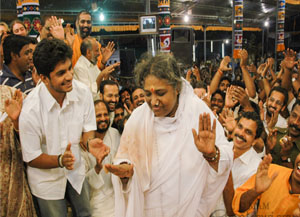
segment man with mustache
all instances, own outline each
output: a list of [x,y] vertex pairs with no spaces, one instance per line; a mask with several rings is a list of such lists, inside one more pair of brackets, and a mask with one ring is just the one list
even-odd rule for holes
[[289,118],[287,122],[288,124],[288,128],[276,128],[270,132],[267,141],[267,152],[271,154],[273,159],[273,163],[288,167],[293,168],[296,158],[300,151],[300,102],[298,99],[294,104]]
[[114,118],[114,114],[116,106],[116,105],[119,101],[119,85],[115,81],[109,80],[103,80],[100,84],[100,99],[107,103],[109,107],[109,109],[110,123],[112,124]]
[[141,105],[145,102],[145,93],[143,89],[139,87],[136,87],[132,92],[132,100],[134,109],[135,109]]
[[120,102],[116,104],[115,112],[114,112],[115,114],[112,126],[113,128],[118,129],[119,127],[120,121],[124,118],[125,110],[122,104]]
[[233,166],[226,185],[223,192],[223,198],[221,198],[215,210],[226,210],[227,215],[230,216],[234,215],[231,205],[234,194],[234,190],[240,186],[250,178],[256,171],[259,164],[261,160],[256,152],[253,147],[255,140],[259,138],[263,129],[263,124],[258,115],[254,112],[242,112],[238,118],[236,126],[233,132],[233,142],[231,143],[233,146],[234,157]]
[[264,125],[269,131],[269,129],[273,129],[274,127],[287,128],[287,124],[285,118],[282,117],[279,113],[285,109],[287,105],[288,99],[288,94],[287,90],[279,86],[277,86],[272,88],[269,94],[268,98],[266,102],[266,110],[264,116]]
[[[76,63],[81,55],[80,47],[83,40],[87,37],[91,35],[92,29],[92,18],[91,13],[85,10],[83,10],[79,12],[77,16],[76,21],[77,34],[75,35],[72,47],[73,51],[72,64],[74,67]],[[100,69],[104,69],[107,61],[115,51],[113,42],[109,42],[107,46],[103,49],[103,53],[100,52],[100,54],[98,58],[97,65]],[[101,49],[101,45],[102,44],[98,43],[99,47],[99,52]]]
[[114,192],[111,180],[111,173],[106,173],[102,168],[102,164],[111,164],[115,154],[118,148],[120,140],[120,136],[119,132],[115,129],[110,127],[109,110],[108,104],[101,100],[96,100],[94,103],[96,117],[97,129],[95,133],[95,137],[103,140],[103,143],[110,148],[110,153],[107,155],[103,155],[97,158],[85,151],[84,151],[83,155],[85,159],[86,163],[86,168],[89,168],[86,175],[88,182],[90,186],[90,204],[93,217],[114,217]]

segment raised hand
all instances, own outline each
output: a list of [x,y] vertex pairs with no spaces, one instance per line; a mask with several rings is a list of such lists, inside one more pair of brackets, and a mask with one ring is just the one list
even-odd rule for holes
[[63,155],[62,156],[62,163],[65,168],[69,170],[73,170],[74,169],[75,157],[72,152],[71,149],[71,143],[69,143]]
[[231,60],[229,56],[225,56],[221,62],[219,68],[222,72],[227,71],[233,70],[229,67],[228,68],[228,64],[232,61]]
[[234,88],[233,86],[229,86],[231,87],[227,88],[226,92],[225,101],[225,107],[230,108],[232,108],[239,102],[235,99],[233,99],[233,95],[232,94]]
[[113,64],[112,64],[106,67],[104,67],[106,68],[102,70],[101,73],[103,73],[104,77],[104,78],[110,75],[110,73],[112,73],[115,69],[117,67],[120,65],[120,62],[118,62]]
[[260,118],[263,122],[264,120],[264,111],[263,102],[260,100],[258,104],[259,105],[260,113]]
[[106,63],[115,51],[114,45],[115,46],[114,42],[108,42],[107,46],[103,49],[102,56],[102,62]]
[[197,148],[203,155],[207,157],[211,157],[215,156],[216,150],[215,146],[216,132],[216,119],[214,119],[212,128],[211,125],[211,118],[209,113],[204,113],[199,115],[199,125],[198,134],[195,129],[192,129],[193,136],[194,138],[194,142]]
[[224,108],[224,112],[221,112],[223,113],[219,116],[222,116],[223,121],[224,121],[223,125],[227,130],[229,132],[233,132],[234,128],[235,130],[236,124],[236,120],[234,119],[234,115],[233,111],[227,108]]
[[242,109],[247,109],[252,111],[253,109],[249,100],[249,97],[244,89],[238,86],[235,86],[232,91],[232,96],[239,101],[240,105],[244,108]]
[[296,57],[296,52],[295,52],[291,49],[288,48],[286,52],[283,52],[283,53],[285,57],[283,61],[284,61],[284,66],[288,69],[292,69],[297,63],[296,59],[295,61]]
[[243,49],[242,49],[239,54],[240,60],[240,66],[242,67],[243,66],[247,66],[248,54],[247,50]]
[[267,150],[269,151],[273,150],[274,146],[275,147],[277,139],[277,135],[278,131],[277,133],[278,130],[277,129],[274,129],[270,130],[268,135],[266,145],[267,143]]
[[13,98],[11,99],[7,99],[5,102],[5,110],[7,114],[13,122],[16,121],[18,121],[19,116],[21,112],[23,99],[22,92],[20,90],[16,90],[14,93]]
[[51,16],[50,20],[51,18],[50,24],[51,22],[50,31],[51,35],[55,38],[62,40],[64,40],[64,30],[60,19],[59,21],[56,16]]
[[65,37],[70,47],[72,47],[75,39],[74,30],[75,29],[70,26],[72,25],[68,23],[66,26],[64,32],[65,30]]
[[207,104],[207,106],[211,108],[211,94],[210,87],[208,84],[207,89],[207,94],[203,97],[203,101]]
[[267,126],[268,130],[273,129],[275,126],[278,120],[279,113],[278,111],[274,111],[272,114],[272,115],[269,121],[267,122]]
[[125,164],[116,165],[110,164],[105,164],[104,166],[104,170],[105,170],[112,173],[117,176],[121,178],[129,178],[133,176],[133,165]]
[[272,161],[272,158],[270,154],[266,155],[259,165],[257,171],[256,175],[255,188],[256,193],[260,195],[260,194],[264,192],[269,188],[276,177],[277,177],[278,173],[274,173],[271,178],[268,175],[268,170],[270,165]]

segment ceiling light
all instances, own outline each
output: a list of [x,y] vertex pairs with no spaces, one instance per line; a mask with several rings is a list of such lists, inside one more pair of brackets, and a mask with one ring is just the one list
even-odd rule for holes
[[226,39],[225,42],[227,45],[229,43],[229,39]]
[[189,21],[189,17],[190,16],[186,15],[184,17],[184,22],[188,22]]
[[269,21],[265,21],[264,24],[265,27],[269,27]]
[[101,12],[99,17],[100,21],[104,21],[105,17],[103,13]]

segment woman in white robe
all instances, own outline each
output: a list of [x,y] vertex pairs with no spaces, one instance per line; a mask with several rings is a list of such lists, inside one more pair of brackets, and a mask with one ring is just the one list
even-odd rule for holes
[[[144,88],[146,96],[146,103],[134,110],[126,125],[120,141],[120,146],[113,165],[105,165],[106,169],[114,174],[112,178],[115,192],[115,216],[122,217],[169,217],[173,216],[188,217],[208,216],[222,192],[226,183],[233,160],[233,154],[225,136],[222,127],[206,104],[195,95],[189,83],[181,77],[181,73],[174,57],[169,54],[159,54],[154,57],[149,57],[138,64],[135,70],[137,83]],[[213,118],[213,124],[210,123]]]

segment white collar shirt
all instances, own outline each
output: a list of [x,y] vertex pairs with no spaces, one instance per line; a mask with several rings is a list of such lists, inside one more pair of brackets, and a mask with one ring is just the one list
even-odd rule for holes
[[74,78],[79,81],[83,83],[88,86],[93,95],[93,99],[96,100],[100,98],[98,91],[98,86],[96,81],[98,76],[101,72],[98,67],[98,66],[91,63],[85,56],[81,55],[74,67]]
[[64,199],[67,180],[78,193],[80,193],[85,176],[84,164],[81,159],[79,143],[82,133],[92,131],[96,129],[96,123],[95,114],[92,96],[90,92],[86,86],[73,79],[73,90],[67,93],[61,107],[50,93],[44,83],[39,84],[25,99],[19,120],[20,136],[22,147],[23,160],[27,163],[39,157],[42,153],[50,155],[58,155],[64,153],[68,143],[71,143],[71,149],[76,159],[73,170],[68,170],[64,168],[42,169],[27,166],[28,181],[33,195],[46,200],[55,200]]

